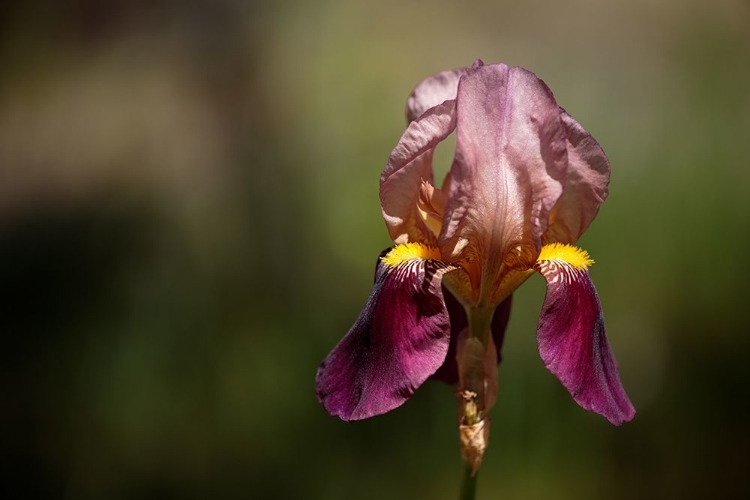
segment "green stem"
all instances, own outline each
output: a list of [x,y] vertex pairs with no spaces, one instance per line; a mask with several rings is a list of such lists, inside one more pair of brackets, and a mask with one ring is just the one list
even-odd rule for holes
[[471,308],[467,311],[469,327],[469,337],[464,348],[463,359],[459,360],[459,369],[461,377],[462,390],[470,391],[475,394],[476,409],[479,413],[477,420],[465,419],[462,423],[466,425],[472,425],[485,416],[485,403],[487,398],[485,392],[485,368],[484,361],[489,343],[491,319],[494,311],[490,309]]
[[465,463],[463,479],[462,481],[459,500],[474,500],[475,496],[476,486],[476,476],[472,476],[472,468],[470,464]]
[[494,309],[482,308],[472,308],[468,310],[469,330],[470,336],[478,338],[484,345],[487,345],[489,334],[490,336],[490,328],[492,317],[494,313]]

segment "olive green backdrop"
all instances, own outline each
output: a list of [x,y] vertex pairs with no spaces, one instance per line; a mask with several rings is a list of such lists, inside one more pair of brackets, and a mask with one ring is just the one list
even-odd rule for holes
[[[545,290],[541,278],[533,278],[517,292],[499,374],[499,401],[493,412],[491,444],[479,477],[479,499],[741,498],[747,496],[748,433],[748,247],[750,235],[750,3],[741,0],[693,1],[375,1],[179,2],[66,0],[54,3],[18,2],[0,7],[0,283],[2,295],[0,366],[0,424],[3,496],[65,498],[456,499],[461,470],[455,421],[456,403],[449,387],[429,381],[400,410],[349,425],[326,415],[313,394],[316,366],[352,324],[369,293],[375,258],[389,243],[378,201],[378,176],[404,128],[405,98],[419,80],[440,70],[471,64],[474,58],[528,67],[548,83],[560,103],[601,142],[613,165],[610,197],[580,244],[597,260],[592,270],[623,382],[638,412],[634,421],[618,429],[578,407],[537,357],[534,328]],[[440,148],[437,170],[447,171],[452,147]]]

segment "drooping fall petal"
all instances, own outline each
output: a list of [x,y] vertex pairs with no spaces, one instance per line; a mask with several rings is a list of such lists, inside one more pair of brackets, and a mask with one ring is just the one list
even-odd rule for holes
[[[465,336],[464,330],[468,329],[468,320],[465,309],[447,289],[443,286],[443,294],[450,317],[451,325],[451,332],[449,349],[444,363],[432,377],[450,385],[457,384],[459,380],[457,358],[457,350],[458,340],[461,336]],[[491,332],[496,353],[498,365],[502,360],[501,352],[505,334],[510,315],[512,300],[512,296],[510,296],[499,304],[494,312],[491,324]]]
[[546,367],[556,376],[578,404],[585,409],[601,414],[614,424],[619,425],[633,418],[635,411],[621,384],[615,358],[606,337],[601,305],[587,269],[592,262],[586,253],[572,246],[555,244],[545,246],[534,269],[542,274],[547,282],[547,292],[538,324],[537,338],[540,355]]
[[608,185],[610,177],[610,164],[601,146],[580,124],[567,113],[563,111],[561,116],[565,126],[568,157],[568,168],[563,192],[550,215],[550,225],[544,235],[545,243],[558,242],[570,244],[575,243],[588,227],[598,212],[600,206],[608,195]]
[[378,261],[375,285],[362,312],[352,328],[319,367],[316,382],[316,391],[319,399],[329,413],[347,421],[363,419],[390,411],[404,403],[422,383],[443,364],[449,345],[450,323],[441,288],[441,275],[454,268],[433,258],[438,251],[419,245],[414,245],[413,255],[403,252],[391,258],[394,250]]
[[443,256],[449,260],[459,259],[465,262],[475,288],[479,294],[477,301],[487,300],[497,283],[504,256],[513,251],[524,252],[532,263],[541,247],[541,234],[547,229],[549,213],[562,192],[567,164],[566,134],[559,107],[547,86],[531,72],[521,68],[497,64],[469,69],[460,79],[456,101],[457,127],[457,142],[445,217],[439,242]]
[[455,129],[455,100],[449,100],[428,110],[417,119],[411,122],[391,154],[388,163],[381,176],[380,189],[381,209],[391,237],[397,244],[412,242],[434,243],[436,238],[427,225],[420,214],[418,203],[423,181],[433,182],[432,160],[435,147]]

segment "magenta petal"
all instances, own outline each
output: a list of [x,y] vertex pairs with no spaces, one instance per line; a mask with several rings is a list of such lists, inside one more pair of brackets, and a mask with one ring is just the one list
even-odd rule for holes
[[403,404],[423,382],[443,364],[449,346],[450,323],[441,288],[442,275],[451,268],[439,261],[414,259],[403,263],[393,270],[379,261],[376,272],[376,282],[365,306],[355,324],[319,367],[316,380],[316,390],[319,400],[328,412],[346,421],[362,419],[385,413]]
[[[468,327],[468,319],[464,308],[459,302],[447,289],[443,288],[444,299],[450,316],[451,326],[451,332],[449,349],[444,363],[432,377],[450,385],[457,384],[459,380],[457,357],[457,348],[459,336],[464,329]],[[494,313],[491,325],[491,331],[496,351],[498,365],[502,361],[501,352],[505,334],[510,315],[512,295],[498,305]]]
[[588,272],[559,261],[542,261],[535,267],[547,280],[547,291],[542,311],[539,318],[537,336],[539,351],[544,364],[560,381],[580,406],[600,414],[617,426],[634,418],[635,411],[620,382],[616,361],[606,337],[601,304]]
[[596,216],[600,206],[608,195],[608,185],[610,177],[610,164],[601,146],[581,125],[563,110],[561,116],[565,127],[568,158],[568,166],[566,180],[562,193],[550,216],[550,225],[544,236],[545,242],[559,242],[571,244],[576,242]]

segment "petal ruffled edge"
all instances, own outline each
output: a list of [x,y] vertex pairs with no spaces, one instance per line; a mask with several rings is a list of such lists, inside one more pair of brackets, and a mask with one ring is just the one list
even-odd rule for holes
[[390,155],[389,160],[380,178],[380,196],[382,213],[392,240],[399,244],[410,242],[435,242],[436,237],[420,215],[419,208],[419,199],[423,181],[433,183],[432,161],[434,150],[456,127],[455,100],[450,100],[429,109],[409,125]]
[[596,216],[600,206],[608,196],[608,186],[610,178],[610,163],[600,144],[573,118],[561,107],[561,117],[565,127],[568,158],[568,165],[566,179],[562,194],[550,213],[550,224],[542,239],[545,243],[554,242],[575,243],[585,231]]
[[389,260],[393,250],[378,260],[375,284],[364,308],[352,328],[320,365],[316,377],[316,394],[328,413],[346,421],[362,419],[385,413],[398,407],[411,397],[415,390],[443,364],[449,345],[450,321],[441,290],[442,274],[454,268],[442,261],[429,258],[399,258],[410,255],[406,252]]
[[600,299],[586,269],[592,262],[587,253],[568,245],[555,244],[544,247],[534,268],[547,280],[547,291],[538,323],[537,337],[539,352],[546,367],[557,377],[573,398],[582,408],[601,414],[615,426],[633,419],[635,411],[621,383],[615,358],[606,336]]
[[[416,119],[427,110],[442,103],[447,100],[451,100],[456,98],[458,87],[458,83],[461,77],[469,68],[464,67],[451,70],[442,71],[423,80],[414,88],[407,101],[407,121],[411,122]],[[477,60],[471,67],[477,67],[483,65],[482,60]]]

